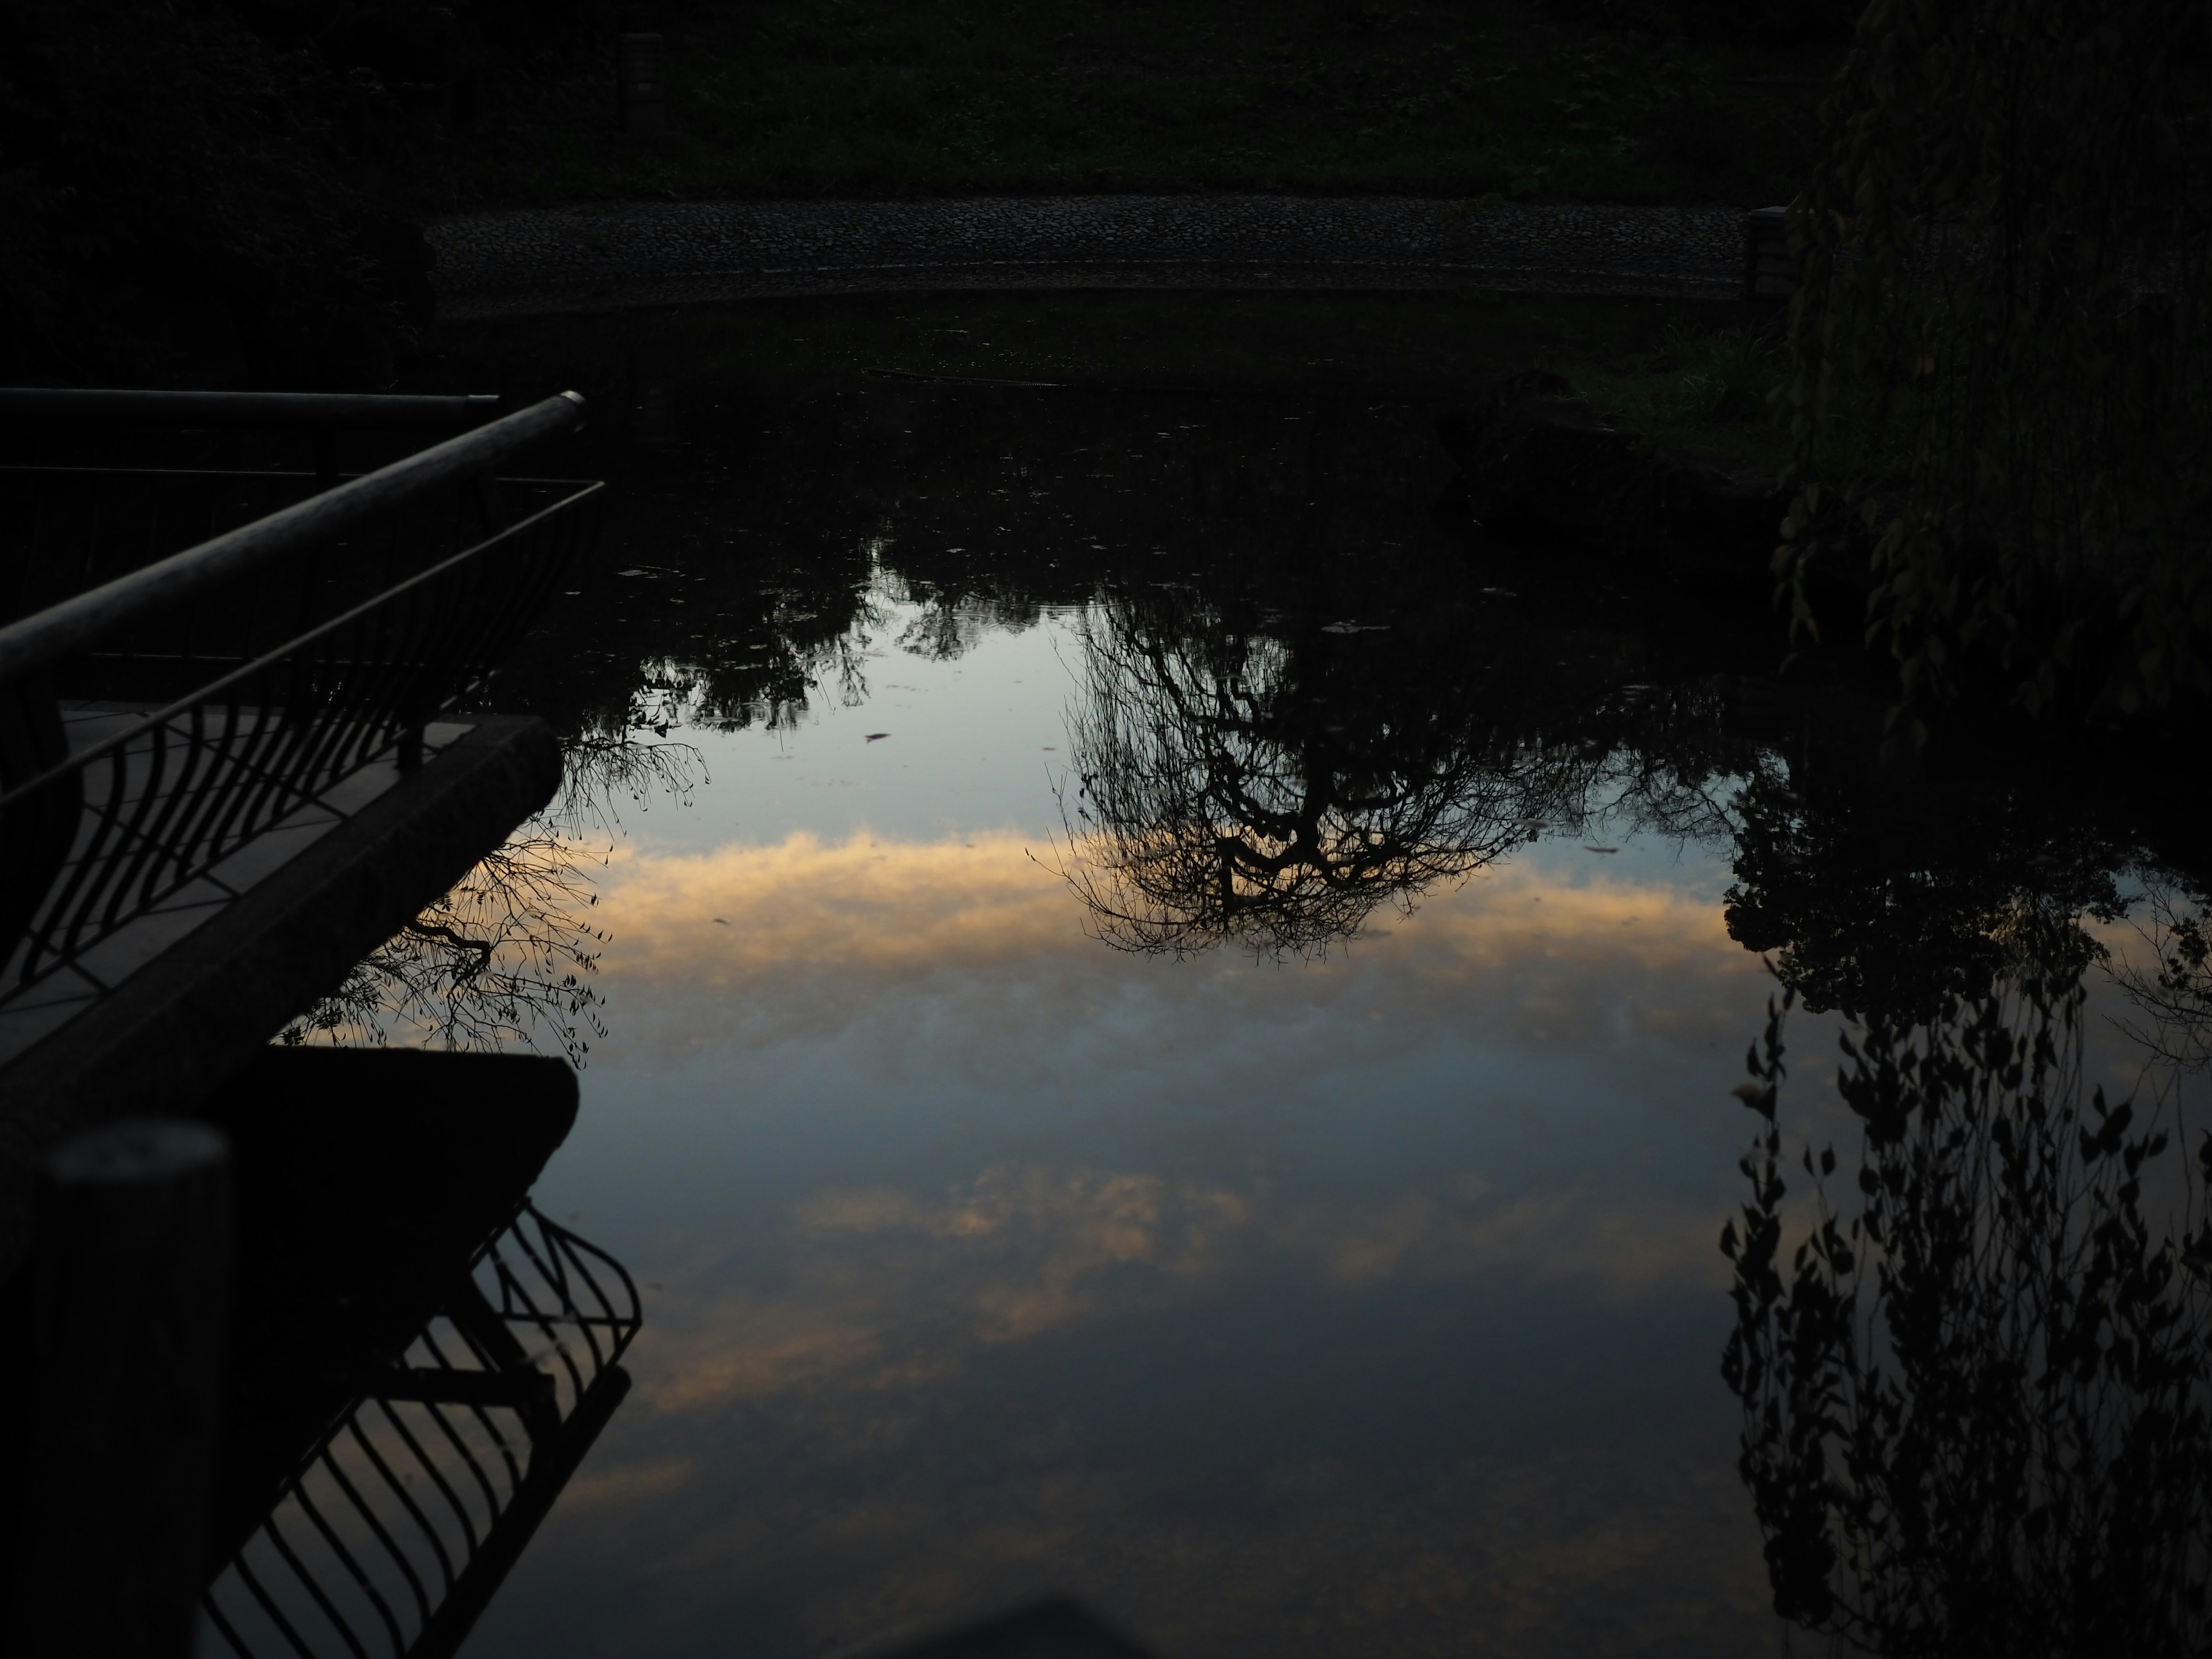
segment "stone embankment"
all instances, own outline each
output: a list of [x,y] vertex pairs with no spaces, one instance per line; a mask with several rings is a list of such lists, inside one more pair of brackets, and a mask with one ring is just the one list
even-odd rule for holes
[[441,316],[456,320],[806,294],[976,289],[1455,289],[1704,299],[1735,298],[1743,281],[1742,214],[1729,208],[1541,206],[1431,199],[1185,196],[915,200],[604,204],[449,216],[428,226]]

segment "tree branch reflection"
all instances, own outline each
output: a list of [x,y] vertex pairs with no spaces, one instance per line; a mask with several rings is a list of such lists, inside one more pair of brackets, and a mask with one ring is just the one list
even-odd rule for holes
[[1174,617],[1123,595],[1098,604],[1085,632],[1082,690],[1070,720],[1073,796],[1063,787],[1061,811],[1071,843],[1061,872],[1085,902],[1097,936],[1123,949],[1185,956],[1230,941],[1263,955],[1316,957],[1358,932],[1385,904],[1407,915],[1429,886],[1462,880],[1555,819],[1579,820],[1595,763],[1580,751],[1519,741],[1500,712],[1482,657],[1461,641],[1424,641],[1407,631],[1330,634],[1316,626],[1282,635],[1247,628],[1204,604]]
[[586,732],[564,743],[564,782],[552,803],[446,894],[355,967],[343,984],[279,1035],[288,1047],[320,1040],[349,1046],[380,1046],[392,1039],[464,1052],[551,1044],[580,1068],[593,1040],[607,1034],[599,1012],[605,1000],[592,981],[610,935],[592,920],[597,902],[591,867],[605,863],[621,824],[618,797],[642,808],[658,793],[686,800],[700,773],[698,751],[687,744],[638,742],[627,732]]
[[[2201,1198],[2212,1169],[2212,1136],[2200,1145],[2194,1179],[2169,1152],[2172,1122],[2082,1087],[2081,978],[2063,969],[1970,998],[1946,995],[1925,1022],[1877,1015],[1846,1048],[1839,1088],[1864,1137],[1856,1179],[1839,1183],[1833,1148],[1787,1158],[1778,1109],[1786,993],[1753,1055],[1745,1095],[1762,1125],[1742,1164],[1752,1194],[1722,1241],[1735,1262],[1736,1322],[1723,1372],[1744,1407],[1741,1468],[1760,1522],[1778,1611],[1796,1622],[1890,1656],[2202,1653],[2212,1631],[2212,1240]],[[1790,1201],[1789,1163],[1810,1176],[1810,1192]]]

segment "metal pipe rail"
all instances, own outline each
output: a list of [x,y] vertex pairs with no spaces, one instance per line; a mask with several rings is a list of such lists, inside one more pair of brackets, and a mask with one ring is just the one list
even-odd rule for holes
[[[419,762],[425,724],[475,690],[531,621],[591,520],[583,509],[598,484],[495,478],[495,468],[582,422],[582,399],[567,392],[319,494],[306,475],[0,467],[0,516],[15,556],[1,562],[0,656],[0,1007],[205,877],[215,897],[231,890],[232,855],[372,761]],[[172,553],[179,517],[218,532]],[[86,965],[77,994],[98,994],[109,982]]]
[[422,395],[0,387],[0,421],[86,420],[215,426],[445,428],[480,423],[494,417],[501,399],[495,394]]
[[570,391],[291,506],[0,629],[0,685],[40,673],[106,635],[160,614],[260,568],[278,563],[378,519],[420,503],[457,481],[484,474],[527,448],[581,425],[584,400]]

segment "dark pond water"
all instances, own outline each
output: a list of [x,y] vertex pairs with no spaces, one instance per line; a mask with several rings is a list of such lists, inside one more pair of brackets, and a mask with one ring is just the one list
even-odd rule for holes
[[[621,1257],[646,1292],[633,1390],[477,1632],[473,1656],[801,1656],[1055,1589],[1077,1593],[1164,1654],[1741,1655],[1783,1643],[1765,1540],[1796,1585],[1823,1486],[1768,1446],[1755,1492],[1736,1468],[1745,1413],[1722,1367],[1739,1315],[1721,1230],[1753,1194],[1739,1164],[1761,1121],[1735,1091],[1782,975],[1805,1002],[1788,1023],[1784,1147],[1833,1138],[1838,1212],[1856,1204],[1862,1130],[1836,1090],[1838,1024],[1940,1020],[1944,996],[2008,988],[2007,1030],[2033,1026],[2022,982],[2082,975],[2088,1003],[2062,1036],[2084,1077],[2177,1109],[2179,1080],[2116,1021],[2189,1045],[2185,995],[2160,1018],[2120,981],[2154,968],[2160,902],[2185,915],[2192,818],[2131,759],[2073,748],[1878,768],[1881,702],[1818,664],[1784,678],[1765,611],[1639,581],[1634,559],[1471,544],[1437,508],[1452,483],[1424,406],[1370,396],[1078,391],[839,378],[775,386],[678,373],[586,385],[602,417],[573,464],[615,480],[606,537],[501,690],[571,739],[579,793],[533,853],[551,894],[552,977],[584,953],[593,1006],[535,1025],[538,1044],[589,1043],[580,1120],[537,1188],[537,1204]],[[1858,1625],[1799,1593],[1796,1627],[1844,1628],[1877,1649],[1970,1605],[1934,1585],[1963,1483],[1903,1566],[1881,1519],[1830,1504],[1867,1585]],[[1973,1465],[1979,1421],[1927,1406],[1934,1467]],[[1952,1169],[1950,1199],[1891,1229],[1899,1261],[1981,1190]],[[2108,1466],[2088,1456],[2063,1492],[2087,1536]],[[1786,1158],[1791,1228],[1808,1183]]]

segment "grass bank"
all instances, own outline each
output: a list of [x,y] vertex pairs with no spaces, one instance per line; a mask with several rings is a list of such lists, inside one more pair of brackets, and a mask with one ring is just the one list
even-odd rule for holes
[[1593,410],[1660,446],[1700,451],[1739,467],[1778,474],[1791,458],[1791,437],[1774,419],[1771,398],[1788,377],[1787,349],[1779,334],[1779,315],[1751,313],[1728,321],[1717,316],[1652,318],[1640,338],[1620,341],[1611,350],[1555,347],[1537,352],[1540,365],[1558,370]]
[[752,0],[670,8],[660,22],[671,42],[672,132],[656,139],[628,138],[616,132],[611,68],[509,83],[496,119],[423,180],[424,209],[616,198],[1210,191],[1425,194],[1559,200],[1764,202],[1791,194],[1813,157],[1817,82],[1840,62],[1840,47],[1695,43],[1573,22],[1526,0],[1387,0],[1362,9],[1328,0]]

